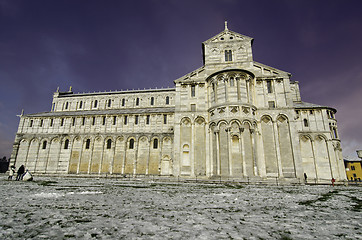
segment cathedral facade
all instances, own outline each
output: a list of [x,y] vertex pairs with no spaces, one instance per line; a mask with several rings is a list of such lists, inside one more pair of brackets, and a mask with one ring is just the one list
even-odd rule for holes
[[119,91],[96,93],[73,93],[71,89],[65,93],[58,90],[54,93],[51,111],[24,115],[20,115],[20,121],[10,160],[18,167],[23,164],[29,171],[39,174],[70,175],[155,175],[214,178],[261,178],[302,179],[305,174],[316,181],[335,179],[340,180],[346,179],[334,108],[304,102],[301,100],[298,82],[290,80],[291,74],[254,61],[252,53],[252,38],[230,31],[225,24],[225,30],[203,43],[203,66],[174,81],[175,88],[144,90]]

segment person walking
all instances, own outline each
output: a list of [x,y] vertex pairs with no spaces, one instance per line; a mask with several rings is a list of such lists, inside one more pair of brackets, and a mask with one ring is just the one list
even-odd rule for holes
[[13,165],[11,165],[9,171],[9,175],[8,180],[12,180],[13,175],[14,177],[15,171],[15,166]]
[[304,173],[304,180],[306,184],[307,182],[307,175],[308,174]]
[[23,175],[25,171],[25,169],[24,165],[21,165],[18,170],[17,173],[16,181],[17,179],[17,181],[22,180]]

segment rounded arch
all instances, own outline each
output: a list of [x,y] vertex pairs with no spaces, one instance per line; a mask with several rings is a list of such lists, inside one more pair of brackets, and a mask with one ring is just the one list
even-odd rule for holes
[[98,135],[94,137],[94,141],[95,141],[99,142],[104,141],[104,137],[100,135]]
[[135,147],[136,141],[136,137],[132,136],[131,136],[129,137],[128,137],[127,141],[128,149],[134,149]]
[[300,135],[299,139],[303,141],[309,141],[307,140],[312,141],[312,136],[309,134],[304,134]]
[[222,76],[224,80],[225,75],[228,76],[226,75],[236,74],[232,77],[238,77],[247,79],[249,75],[249,78],[254,79],[255,77],[255,75],[251,72],[243,69],[239,69],[235,68],[236,69],[231,69],[223,70],[215,72],[208,77],[207,76],[206,82],[214,82],[211,80],[219,80],[220,76]]
[[231,119],[230,121],[230,125],[231,127],[233,123],[237,123],[240,127],[242,124],[242,122],[238,119]]
[[172,142],[172,141],[171,137],[167,136],[165,136],[164,138],[163,136],[162,142],[168,143],[169,142],[173,143]]
[[286,121],[289,122],[289,119],[287,115],[283,114],[279,114],[276,119],[278,120],[276,121],[282,122]]
[[77,141],[83,141],[82,137],[78,135],[77,135],[72,138],[72,142]]
[[223,119],[221,120],[217,123],[218,128],[219,127],[221,126],[219,125],[226,124],[224,125],[229,126],[229,123],[225,120]]
[[195,119],[195,122],[200,125],[202,124],[206,124],[206,122],[205,118],[201,116],[197,116]]
[[152,137],[151,142],[152,142],[152,146],[154,146],[151,148],[155,149],[159,149],[160,147],[160,142],[159,137],[155,136],[156,137]]
[[27,144],[31,142],[27,139],[24,138],[20,140],[20,144]]
[[53,137],[50,139],[50,141],[51,143],[60,141],[60,138],[57,136]]
[[31,144],[34,142],[40,142],[40,139],[36,137],[34,137],[30,139],[29,142]]
[[246,125],[246,124],[250,127],[248,128],[253,128],[253,123],[249,120],[243,120],[242,122],[242,126]]
[[116,139],[116,141],[122,141],[120,142],[124,141],[124,137],[121,135],[122,136],[117,136]]
[[315,136],[315,140],[322,140],[327,141],[327,137],[326,136],[322,134],[319,134]]
[[269,115],[264,115],[260,118],[261,120],[259,121],[262,121],[266,123],[272,122],[273,121],[271,116]]
[[188,117],[183,117],[180,122],[180,125],[190,125],[192,122],[190,118]]

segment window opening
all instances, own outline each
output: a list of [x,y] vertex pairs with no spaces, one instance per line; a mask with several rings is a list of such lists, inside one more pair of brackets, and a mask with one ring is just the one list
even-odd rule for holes
[[69,144],[69,140],[67,140],[69,139],[65,140],[64,147],[64,149],[68,149]]
[[230,50],[225,50],[225,61],[232,61],[232,51]]
[[90,139],[88,139],[86,140],[86,144],[85,148],[88,149],[89,149],[90,145]]
[[41,119],[40,123],[40,127],[44,126],[43,125],[43,119]]
[[96,99],[94,102],[94,108],[97,108],[98,102]]
[[272,81],[271,80],[267,80],[267,89],[268,93],[272,93]]
[[127,116],[124,116],[124,124],[127,125]]
[[150,104],[153,105],[154,105],[154,97],[151,97]]
[[230,87],[233,87],[234,85],[234,78],[230,78]]
[[79,106],[80,109],[82,109],[83,105],[83,103],[84,102],[80,101]]
[[111,107],[111,99],[109,99],[108,102],[108,107]]
[[113,118],[113,125],[117,125],[116,124],[117,117],[115,115]]
[[139,104],[139,98],[136,98],[136,106],[140,105]]
[[64,118],[62,118],[61,121],[61,126],[65,125],[64,124]]
[[94,116],[92,119],[92,125],[95,125],[95,120],[96,120]]
[[66,102],[65,107],[65,109],[68,109],[68,102]]
[[191,85],[191,97],[195,97],[195,85]]
[[47,141],[44,141],[42,147],[42,149],[46,149],[47,145]]
[[149,124],[150,122],[150,115],[147,115],[146,118],[146,124]]
[[157,149],[158,147],[158,139],[156,139],[158,138],[154,139],[153,144],[153,149]]
[[85,117],[82,117],[82,125],[85,125]]
[[269,101],[268,104],[269,108],[275,108],[275,102],[273,101]]
[[191,111],[194,112],[196,111],[196,104],[191,104]]
[[73,117],[72,120],[72,126],[75,126],[75,117]]
[[53,119],[51,119],[50,123],[50,127],[54,126],[53,125]]
[[122,102],[122,106],[125,106],[125,99],[123,97]]
[[112,141],[113,140],[109,139],[107,141],[107,149],[111,149]]
[[307,127],[309,126],[308,120],[306,119],[302,120],[304,121],[304,126]]
[[136,115],[135,118],[135,125],[139,124],[138,123],[138,117],[140,116]]
[[164,124],[167,124],[167,115],[165,114],[163,115],[164,119]]
[[33,125],[33,120],[30,120],[29,127],[32,127]]
[[133,149],[134,147],[134,139],[130,139],[129,145],[129,149]]
[[169,103],[169,96],[166,96],[166,105],[170,104]]
[[102,124],[103,125],[105,125],[106,121],[106,117],[104,116],[103,115]]

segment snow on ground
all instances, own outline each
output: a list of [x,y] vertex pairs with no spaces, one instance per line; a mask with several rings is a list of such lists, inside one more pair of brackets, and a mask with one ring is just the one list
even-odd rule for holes
[[354,186],[271,186],[249,185],[179,183],[161,183],[130,181],[124,181],[113,179],[51,178],[37,177],[35,182],[27,182],[7,181],[4,176],[0,181],[0,189],[2,204],[0,208],[0,239],[75,239],[234,239],[362,239],[361,188]]

